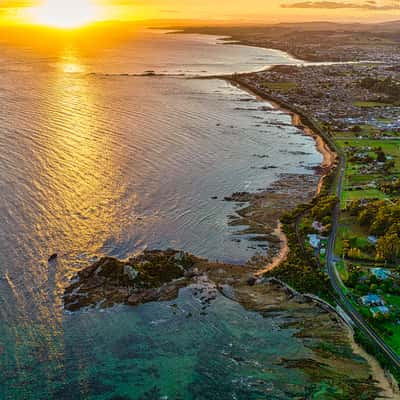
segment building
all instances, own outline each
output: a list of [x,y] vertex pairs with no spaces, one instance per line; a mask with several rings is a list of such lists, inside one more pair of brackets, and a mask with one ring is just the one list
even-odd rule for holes
[[379,296],[375,294],[369,294],[360,298],[363,305],[370,306],[384,306],[385,304],[384,300]]
[[377,306],[379,307],[374,307],[370,309],[371,313],[374,318],[378,318],[379,316],[383,316],[385,317],[390,315],[390,311],[388,307],[384,306]]
[[320,246],[321,240],[319,236],[315,234],[309,234],[308,237],[310,245],[315,249],[318,249]]
[[373,275],[379,280],[386,280],[391,276],[390,271],[380,268],[375,268],[371,269],[372,276]]
[[318,221],[314,221],[312,224],[312,228],[321,233],[324,232],[325,229],[323,225]]

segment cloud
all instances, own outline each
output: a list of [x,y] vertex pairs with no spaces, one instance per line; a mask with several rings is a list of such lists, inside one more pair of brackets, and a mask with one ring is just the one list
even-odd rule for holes
[[283,8],[287,8],[320,9],[359,9],[364,10],[385,11],[400,10],[400,0],[393,0],[389,3],[385,4],[379,4],[373,0],[369,0],[362,3],[353,3],[333,1],[307,1],[297,2],[289,4],[282,4],[281,7]]

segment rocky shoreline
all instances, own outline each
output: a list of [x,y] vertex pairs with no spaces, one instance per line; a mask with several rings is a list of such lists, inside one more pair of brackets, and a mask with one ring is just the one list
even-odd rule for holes
[[[207,315],[207,309],[218,296],[222,295],[239,303],[248,310],[260,312],[264,315],[278,313],[287,307],[306,305],[317,313],[309,320],[310,328],[306,328],[301,320],[287,326],[301,329],[297,336],[304,339],[317,337],[332,343],[339,343],[347,349],[349,342],[346,334],[347,328],[337,314],[320,304],[317,299],[313,299],[293,291],[284,284],[273,279],[265,279],[259,272],[274,265],[279,265],[290,250],[284,242],[283,231],[279,229],[279,219],[300,205],[311,201],[318,191],[324,176],[331,171],[337,160],[329,146],[317,133],[299,123],[306,133],[316,138],[318,148],[324,156],[324,164],[311,175],[284,175],[268,189],[257,193],[237,192],[223,200],[245,205],[230,220],[231,226],[247,226],[240,234],[247,235],[255,235],[255,242],[263,240],[269,242],[268,255],[257,255],[244,266],[214,263],[177,250],[155,251],[146,251],[140,255],[124,261],[106,257],[79,272],[64,293],[64,308],[72,312],[89,307],[107,308],[119,303],[133,306],[149,302],[174,300],[179,294],[180,289],[190,286],[198,288],[193,295],[199,298],[202,305],[201,315]],[[311,360],[287,360],[287,368],[301,367],[311,376],[321,378],[320,371],[331,361],[338,362],[338,353],[328,351],[331,360],[327,360],[326,348],[319,354],[319,349],[314,349],[319,356]],[[352,354],[341,365],[342,371],[347,370],[349,365],[359,369],[358,379],[355,387],[362,387],[368,394],[368,399],[376,398],[379,392],[376,382],[368,375],[368,364],[352,364]],[[335,373],[335,378],[345,379],[345,374]],[[333,369],[327,369],[321,374],[334,374]],[[353,382],[345,389],[351,393]],[[317,325],[320,318],[325,321],[322,326]]]
[[[340,317],[317,300],[299,293],[276,279],[255,279],[253,275],[254,269],[241,266],[212,263],[185,253],[172,250],[165,251],[149,251],[125,261],[120,261],[113,258],[103,258],[80,272],[66,292],[64,299],[66,310],[75,311],[85,307],[110,307],[114,304],[138,305],[154,301],[174,301],[182,287],[189,287],[194,298],[200,303],[199,315],[188,313],[187,318],[205,318],[212,310],[212,304],[222,296],[239,303],[247,310],[260,313],[264,318],[277,318],[279,329],[291,329],[296,339],[304,343],[309,352],[306,358],[302,356],[286,359],[277,357],[277,362],[289,369],[302,369],[307,376],[307,380],[318,386],[323,381],[330,381],[328,386],[339,388],[345,398],[354,398],[359,393],[363,392],[366,399],[376,399],[380,390],[375,380],[371,377],[368,363],[354,352],[348,339],[347,329]],[[171,303],[171,307],[177,307],[176,303]]]
[[[269,188],[262,192],[252,194],[247,192],[235,193],[224,200],[240,204],[247,203],[244,207],[238,210],[229,222],[231,226],[247,226],[238,235],[252,235],[255,248],[261,251],[243,266],[218,263],[213,263],[184,252],[170,249],[163,251],[159,250],[145,251],[141,254],[123,261],[110,257],[104,257],[80,271],[71,281],[63,296],[64,308],[69,311],[76,311],[88,307],[108,308],[116,304],[136,305],[154,301],[164,301],[176,298],[180,289],[189,285],[202,276],[210,276],[219,285],[236,285],[252,279],[259,271],[274,262],[279,262],[283,238],[279,231],[279,218],[297,206],[312,199],[320,177],[316,175],[285,174]],[[265,245],[257,243],[268,241],[268,251],[265,255]],[[216,275],[214,270],[219,271]]]

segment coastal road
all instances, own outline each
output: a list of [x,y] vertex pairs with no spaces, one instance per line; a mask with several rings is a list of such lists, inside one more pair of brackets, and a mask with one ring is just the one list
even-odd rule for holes
[[[335,265],[334,260],[334,251],[339,221],[341,206],[339,201],[336,205],[334,210],[331,234],[328,241],[326,257],[326,264],[327,270],[332,286],[338,297],[340,304],[357,328],[361,330],[365,336],[369,338],[392,362],[396,367],[400,368],[400,358],[369,325],[347,298],[342,289],[342,282]],[[345,169],[345,160],[343,155],[340,155],[339,170],[337,186],[337,195],[340,200],[343,188]]]

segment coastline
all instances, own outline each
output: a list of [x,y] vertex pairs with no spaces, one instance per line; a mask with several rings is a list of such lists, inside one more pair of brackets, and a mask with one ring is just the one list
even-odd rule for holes
[[[309,117],[297,111],[296,108],[277,99],[274,96],[268,95],[240,80],[241,75],[250,75],[250,74],[235,75],[222,77],[227,81],[239,88],[252,94],[262,101],[268,101],[276,109],[281,110],[291,116],[293,125],[300,127],[307,136],[311,136],[315,141],[315,145],[317,150],[323,157],[320,167],[322,172],[315,192],[315,196],[319,195],[323,186],[325,179],[330,172],[337,168],[340,162],[340,156],[335,150],[335,146],[331,140],[311,121]],[[381,390],[380,396],[376,400],[386,398],[400,398],[394,382],[394,378],[383,369],[375,357],[370,354],[355,341],[354,334],[351,326],[341,318],[340,319],[347,330],[350,344],[354,352],[365,359],[371,370],[371,375],[378,384]],[[265,273],[272,271],[286,261],[290,250],[288,238],[283,229],[282,223],[278,219],[278,225],[273,234],[280,240],[280,248],[279,252],[265,267],[255,272],[254,276],[258,278],[262,277]]]
[[[322,173],[315,191],[315,197],[320,193],[324,180],[328,173],[334,169],[338,160],[338,155],[327,142],[319,130],[317,131],[308,125],[304,120],[304,116],[300,115],[294,108],[287,104],[284,104],[276,99],[254,88],[240,80],[240,74],[233,76],[226,76],[224,79],[239,88],[255,96],[260,100],[269,102],[275,109],[280,110],[291,116],[293,125],[301,128],[306,135],[314,139],[317,151],[324,157],[320,165]],[[256,278],[264,274],[273,270],[286,260],[290,250],[287,237],[283,230],[281,222],[278,219],[278,225],[273,234],[280,240],[280,247],[279,252],[266,266],[255,273]]]
[[[112,282],[113,276],[102,276],[96,273],[99,266],[103,272],[104,263],[116,264],[124,278],[130,274],[136,278],[136,271],[131,264],[136,265],[136,261],[122,262],[110,260],[100,260],[101,265],[94,264],[84,271],[79,278],[68,288],[66,293],[72,311],[91,305],[105,307],[115,304],[126,304],[132,306],[156,301],[173,300],[177,297],[180,288],[189,284],[203,285],[208,282],[212,288],[203,301],[203,314],[218,293],[225,295],[225,288],[230,293],[229,288],[233,288],[237,297],[233,299],[248,310],[264,312],[275,312],[283,307],[279,300],[286,290],[268,293],[270,287],[263,284],[258,284],[256,276],[264,274],[263,266],[256,268],[244,268],[240,266],[211,263],[206,260],[195,259],[195,264],[181,275],[181,271],[166,280],[160,279],[161,286],[157,288],[134,287],[134,292],[119,287],[119,282]],[[287,202],[277,195],[275,201],[281,205],[279,210],[266,205],[265,198],[275,196],[273,191],[260,194],[253,194],[255,213],[247,220],[259,221],[260,233],[271,232],[270,236],[280,240],[281,250],[270,261],[266,267],[269,272],[282,264],[289,254],[291,243],[286,235],[283,224],[278,220],[284,207],[288,213],[298,205],[309,201],[319,193],[320,185],[324,178],[321,169],[316,169],[316,173],[303,175],[313,179],[301,178],[296,181],[294,186],[287,183],[288,177],[282,185],[274,190],[283,189],[287,198],[291,197]],[[300,329],[299,338],[317,337],[322,345],[321,349],[316,348],[314,360],[293,360],[287,364],[288,368],[297,364],[317,380],[321,380],[318,363],[331,363],[333,369],[327,376],[336,376],[333,372],[341,355],[335,352],[323,353],[323,342],[336,344],[337,339],[347,350],[351,344],[346,335],[347,327],[333,308],[326,310],[319,298],[311,299],[299,294],[297,298],[299,309],[309,302],[316,304],[317,315],[323,311],[319,319],[312,317],[306,328],[302,329],[303,321],[302,317],[295,326]],[[304,123],[300,115],[273,102],[274,106],[290,114],[294,125],[302,128],[305,134],[313,137],[318,150],[325,156],[321,166],[332,168],[335,154],[320,136]],[[375,380],[368,378],[371,372],[378,375],[367,360],[360,369],[364,375],[364,384],[384,391],[381,387],[375,386]],[[257,206],[270,217],[271,224],[266,224],[257,212]],[[289,307],[293,307],[297,297],[291,294],[283,299]],[[347,376],[344,372],[353,366],[357,369],[357,364],[349,364],[346,360],[342,365],[342,379]],[[104,300],[102,286],[104,282],[108,282],[108,297]],[[324,320],[327,324],[325,333],[320,335],[319,329]],[[238,197],[246,197],[251,195],[243,192],[232,196],[234,202]],[[293,191],[302,193],[302,195],[293,196]],[[265,95],[259,97],[269,102]],[[98,292],[94,291],[93,287],[100,288]],[[248,218],[245,212],[241,217]],[[382,377],[384,370],[379,370]],[[81,300],[77,301],[76,294]],[[248,87],[249,91],[257,95]],[[146,282],[142,282],[144,287]]]
[[399,398],[399,392],[395,388],[396,383],[392,376],[388,376],[380,365],[376,358],[370,354],[360,345],[355,341],[352,329],[348,326],[348,334],[350,343],[354,353],[364,358],[370,366],[372,375],[377,382],[382,391],[379,396],[376,400],[385,399],[394,399]]

